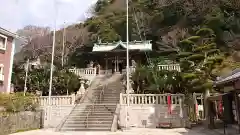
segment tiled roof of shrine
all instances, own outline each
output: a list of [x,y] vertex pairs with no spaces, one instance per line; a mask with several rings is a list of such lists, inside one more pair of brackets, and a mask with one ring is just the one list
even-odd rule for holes
[[[104,43],[95,43],[92,51],[95,52],[104,52],[111,51],[118,48],[126,49],[127,47],[126,42],[118,41],[120,42]],[[146,41],[137,41],[129,42],[129,50],[133,50],[148,51],[152,51],[152,45],[150,40]]]

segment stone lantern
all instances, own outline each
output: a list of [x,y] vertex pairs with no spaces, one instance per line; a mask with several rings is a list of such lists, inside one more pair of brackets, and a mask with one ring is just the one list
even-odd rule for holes
[[81,95],[85,93],[85,89],[84,84],[85,86],[85,80],[81,78],[79,78],[80,80],[80,87],[78,93],[77,91],[77,95]]
[[38,96],[42,96],[42,91],[38,91],[37,89],[36,94]]

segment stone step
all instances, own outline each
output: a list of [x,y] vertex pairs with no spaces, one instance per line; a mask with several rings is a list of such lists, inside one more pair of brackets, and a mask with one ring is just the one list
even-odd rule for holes
[[118,101],[102,101],[97,104],[116,104],[116,105],[120,102]]
[[[114,110],[102,110],[98,111],[100,110],[96,110],[91,112],[93,114],[100,114],[101,115],[102,114],[111,115],[116,111]],[[70,114],[73,115],[84,115],[89,113],[89,111],[79,112],[74,111]]]
[[[123,87],[120,80],[121,75],[115,76],[117,75],[113,75],[113,76],[107,78],[103,80],[99,80],[100,82],[104,81],[104,83],[108,83],[107,87],[105,88],[104,93],[102,100],[102,102],[100,99],[96,100],[97,105],[96,103],[94,106],[94,110],[89,115],[89,110],[93,109],[92,108],[92,102],[94,101],[89,100],[84,103],[77,106],[74,109],[68,117],[61,130],[64,131],[110,131],[111,129],[114,114],[116,109],[116,105],[119,103],[120,97],[120,91],[121,91]],[[96,98],[93,96],[99,96],[101,91],[102,91],[102,86],[101,86],[93,88],[93,94],[92,92],[93,97],[92,99]],[[88,128],[86,128],[86,123],[85,125],[86,118],[88,115]]]
[[[115,97],[119,97],[121,95],[118,93],[104,93],[104,96],[102,97],[109,97],[114,96]],[[95,94],[92,95],[99,97],[98,96],[100,95],[97,93]]]
[[105,112],[110,111],[108,110],[114,111],[117,109],[115,108],[106,108],[108,107],[101,108],[97,108],[97,107],[93,109],[77,110],[73,110],[72,113],[74,112],[75,113],[82,113],[95,112]]
[[[94,119],[100,119],[100,118],[104,119],[108,119],[113,118],[113,115],[102,116],[96,115],[90,115],[87,117]],[[86,115],[73,115],[72,117],[72,115],[67,118],[69,119],[79,119],[86,118]]]
[[[100,117],[105,116],[110,116],[114,114],[108,113],[93,113],[88,115],[91,116],[89,115],[94,116],[102,116]],[[71,116],[85,116],[85,118],[88,114],[87,113],[81,114],[73,114],[75,113],[71,114]]]
[[91,111],[87,110],[82,111],[74,110],[73,110],[71,114],[75,113],[76,114],[82,114],[92,112],[104,113],[111,112],[115,112],[116,108],[96,108],[93,110],[89,110]]
[[114,99],[112,100],[117,99],[119,100],[121,98],[117,96],[118,97],[112,96],[108,96],[110,97],[104,97],[101,99]]
[[[95,107],[102,108],[106,107],[111,108],[116,107],[118,103],[112,102],[114,103],[109,102],[107,103],[97,102],[94,106]],[[87,108],[91,108],[94,107],[92,105],[88,105]]]
[[[112,124],[112,120],[96,120],[88,119],[88,124],[109,124],[107,125]],[[66,121],[66,124],[84,124],[87,122],[84,120],[77,120],[73,121]]]
[[119,97],[115,97],[111,96],[112,97],[105,97],[101,99],[97,99],[97,101],[102,100],[107,100],[105,99],[110,100],[119,100],[120,98]]
[[[93,108],[98,109],[115,109],[116,108],[117,103],[115,103],[116,105],[114,106],[109,106],[105,105],[101,106],[94,106],[88,107],[84,110],[92,110]],[[113,102],[112,104],[114,104]],[[104,103],[103,102],[103,104],[104,104]],[[76,108],[76,110],[77,110],[77,109]]]
[[119,99],[113,98],[114,99],[109,98],[105,98],[102,100],[98,100],[102,102],[104,101],[108,101],[109,103],[113,102],[111,103],[117,103],[115,102],[120,100]]
[[115,108],[111,108],[105,107],[103,108],[93,108],[95,109],[91,108],[93,109],[79,110],[73,110],[72,113],[74,112],[75,113],[79,113],[84,112],[82,113],[93,112],[103,112],[111,110],[109,111],[114,111],[117,109]]
[[[90,116],[88,117],[89,121],[112,121],[113,120],[113,116],[109,117],[111,116],[107,117],[96,117]],[[85,121],[86,119],[86,117],[71,117],[75,119],[68,119],[65,121]]]
[[[106,127],[104,128],[109,128],[110,127],[111,128],[112,123],[108,124],[94,123],[88,123],[88,127],[92,127],[99,128],[104,127],[102,128]],[[64,127],[80,128],[86,128],[86,124],[75,124],[65,123]]]
[[111,126],[110,128],[108,127],[103,127],[105,128],[102,127],[98,128],[100,127],[95,127],[81,128],[77,128],[65,127],[60,130],[62,131],[110,131],[111,130]]

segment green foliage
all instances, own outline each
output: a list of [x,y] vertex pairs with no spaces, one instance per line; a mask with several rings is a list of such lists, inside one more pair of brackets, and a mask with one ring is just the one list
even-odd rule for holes
[[182,89],[180,89],[181,85],[180,83],[181,81],[181,77],[179,72],[175,71],[159,70],[157,67],[156,61],[157,63],[168,64],[161,58],[157,58],[159,59],[155,59],[153,64],[152,67],[140,65],[138,65],[134,73],[133,74],[131,79],[133,80],[133,88],[136,94],[137,93],[142,93],[140,94],[147,93],[155,94],[166,93],[178,93],[182,92]]
[[27,92],[25,96],[24,97],[23,93],[16,93],[12,94],[0,94],[0,106],[3,107],[4,107],[7,112],[13,112],[30,111],[35,111],[38,106],[38,105],[34,100],[36,97],[33,95],[28,93]]
[[[70,94],[78,90],[80,86],[79,78],[74,74],[63,69],[64,70],[60,70],[56,69],[55,70],[53,74],[52,91],[52,95],[67,95],[67,93]],[[37,91],[41,91],[43,96],[46,95],[48,95],[49,88],[50,70],[49,68],[41,68],[37,69],[34,69],[29,71],[28,75],[27,84],[27,91],[29,92],[36,93]],[[14,76],[12,81],[15,87],[15,91],[20,92],[24,90],[24,86],[25,74],[24,70],[20,70],[15,68],[14,71]]]
[[98,0],[95,6],[94,10],[96,13],[100,13],[104,11],[106,8],[108,6],[116,0]]
[[168,92],[173,93],[181,92],[186,94],[196,92],[203,92],[207,90],[211,90],[212,88],[213,81],[215,81],[216,77],[214,73],[214,69],[220,65],[223,60],[223,56],[220,50],[218,49],[213,35],[215,35],[211,29],[207,28],[203,28],[196,32],[199,34],[204,32],[204,36],[192,36],[182,40],[178,45],[179,50],[175,61],[178,61],[181,67],[181,72],[173,71],[159,70],[158,67],[159,64],[170,64],[160,57],[152,60],[153,64],[151,67],[142,66],[137,68],[136,72],[133,75],[134,86],[134,90],[136,90],[136,93],[164,93]]
[[[130,40],[146,40],[144,39],[152,40],[154,51],[165,52],[178,51],[178,45],[174,44],[192,35],[197,31],[196,36],[188,38],[187,41],[197,42],[199,36],[210,36],[205,34],[207,32],[209,35],[209,30],[216,35],[212,35],[214,38],[218,48],[222,51],[230,53],[233,48],[229,48],[229,44],[236,40],[240,32],[240,25],[239,8],[237,8],[239,4],[236,0],[229,0],[213,1],[199,0],[197,3],[196,0],[191,1],[187,0],[161,1],[161,2],[154,0],[133,0],[129,2],[129,36]],[[68,50],[70,55],[76,51],[79,52],[75,47],[83,47],[78,45],[82,45],[87,48],[97,41],[97,37],[101,38],[103,42],[110,42],[118,40],[126,41],[126,4],[124,0],[98,0],[94,8],[94,16],[88,19],[82,24],[77,24],[73,26],[69,26],[66,42],[71,46],[75,46]],[[23,49],[22,53],[22,57],[27,57],[34,52],[36,54],[43,54],[46,60],[50,61],[49,53],[51,55],[51,49],[46,49],[52,44],[51,35],[50,35],[39,38],[28,44],[28,49]],[[62,30],[60,30],[57,35],[57,41],[62,40]],[[60,58],[61,53],[61,49],[57,49],[56,58]],[[168,42],[164,41],[164,37],[169,40]],[[177,29],[181,30],[175,33],[173,33]],[[41,48],[37,51],[33,50],[36,48]],[[61,43],[56,46],[61,47]],[[75,60],[80,57],[75,56],[78,58],[70,60]],[[42,44],[47,45],[42,47]],[[83,52],[85,51],[81,50],[79,51]],[[76,61],[71,63],[77,63]],[[38,44],[38,46],[34,45]]]
[[[199,36],[195,42],[191,42],[191,44],[186,44],[192,46],[186,51],[190,51],[185,53],[186,49],[180,47],[179,55],[177,56],[181,56],[180,62],[182,74],[183,79],[187,82],[186,85],[187,90],[188,88],[188,92],[199,91],[199,90],[203,92],[212,88],[212,82],[216,79],[214,74],[213,71],[216,67],[216,66],[220,65],[223,59],[219,49],[216,48],[216,44],[214,38],[214,31],[208,28],[199,29],[196,33],[199,35],[203,34],[202,35],[204,36]],[[189,55],[182,55],[182,53],[187,54]],[[186,43],[190,43],[185,41],[184,39],[184,41]],[[187,41],[189,41],[189,37],[188,39]],[[191,48],[192,50],[189,49]]]

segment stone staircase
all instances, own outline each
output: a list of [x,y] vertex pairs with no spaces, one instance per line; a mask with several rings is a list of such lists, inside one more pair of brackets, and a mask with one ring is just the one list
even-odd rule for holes
[[[114,74],[114,75],[103,81],[102,82],[99,86],[99,87],[94,88],[92,93],[91,93],[87,95],[91,95],[91,98],[90,96],[84,100],[81,104],[76,105],[62,126],[61,125],[60,131],[110,131],[112,126],[115,112],[117,104],[119,103],[120,93],[123,88],[121,80],[122,76],[122,75],[118,74]],[[99,99],[101,91],[103,95]],[[102,91],[102,90],[104,86],[104,90]]]

